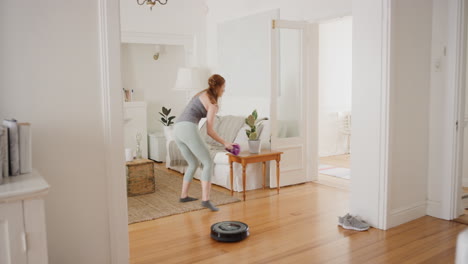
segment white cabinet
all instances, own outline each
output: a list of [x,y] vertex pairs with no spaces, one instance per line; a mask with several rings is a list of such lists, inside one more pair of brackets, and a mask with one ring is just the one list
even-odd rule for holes
[[27,264],[27,257],[24,242],[24,228],[23,215],[22,202],[16,202],[14,203],[0,204],[0,264],[8,264],[12,263],[19,264]]
[[43,197],[48,193],[49,186],[36,171],[30,173],[6,178],[5,182],[0,187],[0,264],[47,264],[48,262],[45,217]]
[[140,145],[142,152],[142,158],[148,158],[148,152],[147,129],[147,107],[145,102],[124,102],[124,132],[125,148],[131,148],[134,154],[136,150],[136,136],[139,132],[142,135]]

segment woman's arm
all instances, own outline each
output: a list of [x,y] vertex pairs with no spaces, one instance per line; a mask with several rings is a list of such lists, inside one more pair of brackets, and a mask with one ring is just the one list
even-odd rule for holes
[[216,132],[213,127],[214,123],[214,119],[217,112],[218,108],[217,106],[213,104],[209,104],[209,106],[207,112],[207,134],[211,137],[218,142],[222,144],[228,149],[232,149],[232,143],[227,142],[219,136]]

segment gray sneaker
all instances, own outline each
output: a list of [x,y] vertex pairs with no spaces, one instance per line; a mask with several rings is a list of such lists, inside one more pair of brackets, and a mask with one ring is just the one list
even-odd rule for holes
[[371,227],[366,222],[358,219],[359,218],[353,217],[349,217],[351,218],[344,218],[343,221],[342,227],[346,229],[354,230],[359,231],[364,231],[369,229]]
[[344,219],[348,219],[354,217],[352,216],[348,213],[346,215],[342,217],[338,217],[338,225],[343,227],[343,225]]

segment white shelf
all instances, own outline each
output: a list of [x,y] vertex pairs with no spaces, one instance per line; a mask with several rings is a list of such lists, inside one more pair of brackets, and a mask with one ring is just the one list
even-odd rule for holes
[[12,176],[5,178],[3,184],[0,185],[0,203],[12,202],[13,201],[33,199],[39,197],[43,196],[47,194],[50,187],[45,180],[41,177],[39,173],[35,171],[31,172],[33,173],[24,174],[16,176]]

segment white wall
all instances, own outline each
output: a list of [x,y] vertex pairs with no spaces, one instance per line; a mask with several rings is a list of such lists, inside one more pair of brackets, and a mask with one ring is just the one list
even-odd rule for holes
[[347,137],[340,132],[339,117],[338,112],[351,112],[352,76],[352,17],[348,16],[342,18],[325,21],[319,24],[319,157],[343,154],[347,153]]
[[[105,161],[105,145],[102,115],[99,60],[98,5],[97,1],[83,1],[75,2],[46,0],[29,2],[26,9],[24,3],[16,1],[0,1],[0,34],[2,38],[0,46],[0,119],[14,117],[21,121],[32,122],[33,167],[38,170],[51,186],[50,192],[45,201],[49,260],[51,264],[95,264],[110,263],[110,254],[109,211]],[[120,147],[123,151],[123,142]]]
[[[271,77],[271,68],[270,64],[271,50],[270,48],[271,40],[270,28],[271,20],[278,17],[278,11],[269,11],[224,22],[219,24],[217,30],[219,67],[212,72],[221,74],[226,80],[226,92],[222,101],[221,109],[223,113],[246,116],[256,108],[260,116],[269,116],[269,100]],[[243,102],[240,108],[239,102]]]
[[[443,0],[433,0],[432,45],[432,63],[430,99],[430,118],[429,127],[430,131],[429,140],[428,192],[428,207],[427,214],[432,216],[449,219],[450,204],[444,202],[444,197],[447,197],[447,192],[450,188],[450,174],[452,163],[451,149],[452,143],[452,130],[453,126],[451,112],[453,105],[452,99],[453,95],[452,91],[448,88],[448,62],[447,57],[443,50],[448,46],[449,32],[449,1]],[[440,70],[436,70],[434,65],[437,60],[441,65]]]
[[[389,195],[388,201],[389,217],[388,224],[389,228],[425,215],[426,208],[428,162],[429,116],[430,86],[432,3],[425,0],[415,0],[411,1],[399,0],[393,0],[392,7],[391,75],[390,112],[390,130]],[[414,16],[415,12],[419,16]]]
[[255,1],[243,0],[236,1],[222,0],[206,0],[208,8],[206,27],[207,45],[207,65],[216,69],[218,64],[217,55],[217,24],[223,21],[226,21],[245,16],[276,9],[280,9],[280,18],[285,20],[316,21],[321,19],[337,17],[351,13],[352,0],[331,0],[327,1],[317,0],[297,0],[293,1],[283,0],[259,0]]
[[163,131],[163,125],[159,122],[160,118],[159,112],[161,111],[162,106],[172,109],[171,115],[179,116],[186,104],[186,92],[173,90],[177,76],[177,71],[179,67],[183,67],[185,63],[185,54],[183,46],[163,45],[160,49],[160,55],[158,60],[152,59],[156,49],[155,45],[147,44],[122,44],[122,85],[127,89],[134,89],[133,101],[145,101],[147,104],[147,127],[149,133]]
[[[385,161],[387,153],[386,147],[386,116],[385,109],[387,108],[385,98],[387,71],[386,66],[386,30],[385,23],[388,18],[383,6],[387,1],[365,0],[354,0],[352,13],[353,19],[353,59],[352,63],[353,73],[352,88],[353,118],[351,144],[352,153],[351,158],[351,169],[353,173],[350,188],[350,212],[361,216],[373,226],[379,228],[386,228],[385,190],[386,192],[385,179],[386,172]],[[382,131],[380,125],[384,126]],[[382,86],[385,88],[383,92]],[[383,214],[383,218],[379,218]]]
[[[293,20],[306,20],[315,21],[319,19],[336,17],[351,13],[351,0],[335,0],[331,1],[311,0],[297,0],[293,2],[285,0],[276,0],[272,1],[262,0],[254,1],[242,0],[238,1],[218,0],[207,0],[208,11],[206,19],[206,65],[214,72],[218,72],[220,68],[218,57],[218,25],[223,22],[265,12],[270,12],[279,8],[280,19]],[[222,106],[221,110],[227,113],[245,115],[245,113],[250,113],[252,106],[245,109],[237,107],[238,102],[245,102],[251,105],[255,105],[259,111],[259,115],[269,112],[270,102],[268,98],[257,97],[253,98],[248,95],[229,95],[229,80],[228,80],[224,102],[224,111]]]
[[121,32],[142,32],[147,33],[192,36],[195,38],[194,49],[195,57],[194,61],[188,62],[192,66],[203,64],[205,57],[205,23],[207,8],[203,0],[185,0],[169,1],[166,5],[162,6],[158,4],[154,7],[152,11],[146,5],[138,6],[136,1],[120,0],[121,28]]

